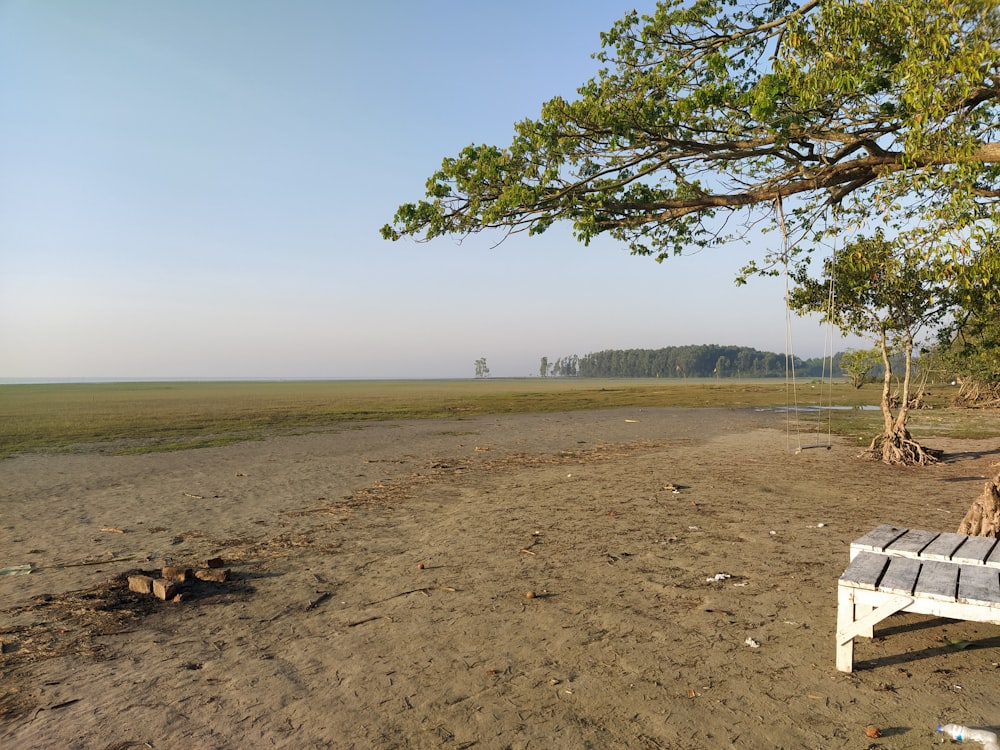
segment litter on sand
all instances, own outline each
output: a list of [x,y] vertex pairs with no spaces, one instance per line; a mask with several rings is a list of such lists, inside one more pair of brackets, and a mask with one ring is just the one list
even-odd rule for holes
[[11,575],[19,575],[30,574],[32,571],[32,563],[17,565],[0,568],[0,576]]

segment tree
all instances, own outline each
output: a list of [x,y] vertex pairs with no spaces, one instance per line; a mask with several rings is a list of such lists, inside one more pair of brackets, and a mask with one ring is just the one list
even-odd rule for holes
[[547,356],[542,356],[540,362],[539,373],[542,378],[547,377],[549,373],[549,367],[548,360]]
[[[872,441],[868,453],[888,464],[933,463],[940,453],[920,446],[910,435],[907,424],[912,403],[913,355],[918,336],[925,327],[937,325],[953,308],[955,303],[953,276],[927,258],[939,257],[914,244],[911,237],[901,237],[891,241],[878,232],[875,237],[842,246],[824,265],[823,278],[815,279],[802,272],[795,277],[797,286],[789,294],[789,303],[793,309],[821,314],[845,332],[870,338],[877,344],[884,369],[880,407],[883,415],[883,432]],[[899,404],[895,411],[891,390],[893,374],[891,355],[896,349],[904,355],[904,370]],[[828,304],[831,281],[837,305]]]
[[[997,271],[995,227],[1000,216],[1000,5],[996,0],[778,0],[745,3],[734,0],[664,0],[650,16],[629,13],[601,36],[600,73],[580,87],[576,99],[554,98],[543,104],[539,118],[517,122],[510,146],[469,145],[427,180],[425,199],[400,206],[381,234],[391,240],[410,235],[424,240],[496,229],[509,233],[541,234],[557,221],[571,222],[576,238],[585,243],[603,234],[626,244],[633,253],[663,260],[673,254],[721,245],[763,228],[782,229],[781,246],[747,263],[737,280],[790,267],[800,277],[807,272],[811,254],[850,227],[858,253],[878,252],[905,237],[916,250],[906,261],[914,273],[938,274],[971,296],[977,290],[996,304],[1000,289],[988,274],[986,284],[965,273],[964,256],[991,252]],[[886,421],[887,452],[923,456],[905,434],[905,412]]]
[[487,361],[485,357],[481,357],[475,361],[475,378],[484,378],[489,377],[490,371],[487,365]]
[[996,269],[990,267],[992,258],[981,255],[978,261],[983,267],[977,274],[981,281],[979,288],[973,288],[963,301],[960,312],[939,333],[939,344],[934,350],[935,360],[951,371],[951,376],[961,383],[957,401],[961,405],[977,407],[1000,407],[1000,312],[988,291],[996,288],[996,281],[1000,276]]
[[[897,227],[918,218],[928,233],[963,230],[972,236],[994,225],[1000,196],[997,132],[1000,73],[997,50],[1000,16],[996,0],[782,0],[747,4],[728,0],[671,0],[659,3],[653,15],[628,14],[601,37],[602,49],[594,56],[606,66],[569,101],[557,96],[543,105],[539,119],[517,122],[511,146],[469,145],[428,180],[426,200],[402,205],[382,232],[384,237],[462,235],[489,229],[540,234],[556,221],[570,221],[581,242],[605,234],[628,244],[633,253],[663,259],[674,253],[719,244],[740,235],[783,201],[789,204],[788,231],[796,240],[795,255],[813,249],[830,229],[834,208],[839,221],[881,220]],[[770,270],[767,262],[753,262],[747,271]],[[721,221],[737,212],[744,222]]]
[[849,377],[854,388],[859,389],[868,381],[874,366],[881,361],[881,352],[877,348],[867,350],[849,350],[843,353],[839,361],[839,367]]

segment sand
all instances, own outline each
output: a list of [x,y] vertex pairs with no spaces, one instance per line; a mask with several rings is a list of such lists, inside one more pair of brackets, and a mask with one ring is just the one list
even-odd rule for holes
[[[1000,723],[1000,626],[900,615],[856,647],[856,671],[848,676],[835,670],[836,580],[847,564],[849,542],[879,523],[953,531],[1000,457],[1000,441],[927,440],[948,452],[944,463],[930,468],[892,468],[858,459],[859,446],[789,429],[784,415],[746,410],[624,409],[578,413],[365,424],[220,448],[136,456],[31,455],[0,462],[0,570],[31,564],[30,575],[0,575],[0,748],[18,748],[927,748],[940,741],[938,722],[995,727]],[[197,567],[213,556],[224,558],[232,580],[203,586],[178,604],[129,593],[123,575],[173,565]],[[878,740],[865,735],[870,723],[882,730]]]

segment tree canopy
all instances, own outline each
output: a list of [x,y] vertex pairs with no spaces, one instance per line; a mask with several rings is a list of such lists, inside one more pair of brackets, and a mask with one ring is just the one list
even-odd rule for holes
[[[1000,55],[1000,14],[997,0],[785,0],[751,3],[740,0],[667,0],[649,16],[629,13],[601,36],[600,73],[580,87],[574,100],[556,97],[542,105],[540,117],[517,122],[510,146],[468,145],[427,180],[425,199],[401,206],[381,234],[389,239],[475,233],[487,229],[539,234],[558,221],[571,221],[576,237],[585,243],[603,233],[625,243],[633,253],[663,259],[677,252],[724,243],[742,235],[783,200],[796,253],[808,250],[837,227],[878,222],[890,231],[918,223],[929,236],[949,236],[968,249],[991,246],[1000,197]],[[941,241],[926,246],[948,249]]]
[[[884,421],[884,433],[874,439],[869,449],[871,455],[887,463],[933,463],[939,453],[923,448],[909,434],[907,426],[913,388],[912,361],[918,337],[923,329],[940,323],[953,308],[956,288],[945,268],[949,262],[936,253],[929,253],[909,235],[901,235],[890,241],[878,230],[873,237],[862,239],[839,248],[824,264],[824,279],[816,279],[800,274],[788,302],[795,309],[822,313],[842,330],[865,336],[877,342],[884,367],[883,386],[880,406]],[[903,378],[897,413],[893,414],[891,354],[895,351],[903,353]],[[828,301],[831,285],[835,292],[837,306],[829,306]]]

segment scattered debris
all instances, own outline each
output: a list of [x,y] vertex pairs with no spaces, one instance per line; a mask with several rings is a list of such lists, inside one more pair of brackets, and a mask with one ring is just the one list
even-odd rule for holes
[[426,596],[430,596],[430,591],[435,589],[451,592],[458,591],[454,587],[446,586],[439,586],[435,587],[422,587],[407,590],[382,599],[372,601],[365,604],[364,606],[367,607],[382,603],[401,597],[416,593],[422,593]]
[[171,600],[178,602],[184,601],[193,592],[192,588],[196,581],[216,583],[223,583],[229,580],[230,572],[229,568],[212,568],[195,570],[173,566],[165,566],[159,572],[159,578],[148,572],[141,572],[127,576],[127,583],[130,591],[141,594],[150,594],[163,601]]
[[65,701],[49,706],[43,706],[36,709],[31,719],[33,721],[41,711],[48,710],[57,710],[78,703],[81,699],[76,698]]
[[316,608],[332,597],[332,592],[316,592],[320,595],[309,602],[305,609],[308,611]]
[[0,568],[0,576],[15,575],[21,575],[30,574],[33,569],[33,565],[29,563]]
[[744,643],[752,649],[756,649],[760,647],[761,644],[750,636],[748,636],[744,642]]
[[370,622],[377,620],[383,619],[387,620],[391,622],[391,618],[387,615],[378,615],[370,617],[361,620],[350,622],[346,625],[349,627],[354,627]]

